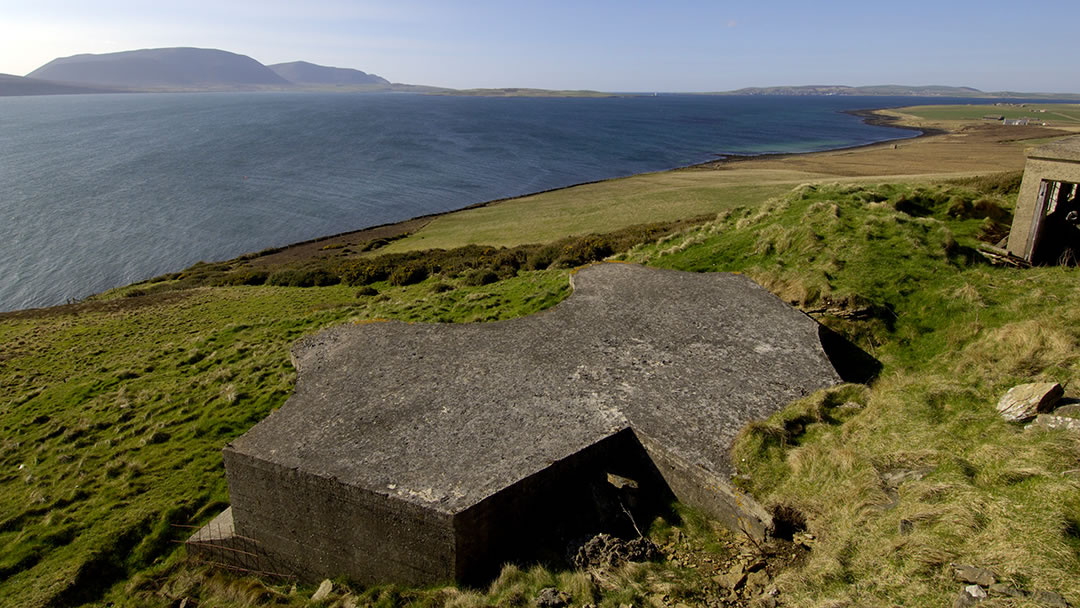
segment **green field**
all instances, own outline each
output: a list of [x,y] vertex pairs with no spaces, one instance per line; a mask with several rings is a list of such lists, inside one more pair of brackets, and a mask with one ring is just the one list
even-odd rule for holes
[[807,179],[807,174],[796,172],[745,172],[733,178],[719,172],[685,170],[636,176],[590,184],[520,198],[438,217],[416,234],[387,246],[386,252],[455,247],[472,243],[497,246],[513,246],[528,243],[550,242],[564,236],[608,232],[634,224],[669,221],[706,214],[714,214],[726,208],[759,202],[789,189]]
[[1073,126],[1080,125],[1080,104],[1047,104],[1029,103],[1026,107],[998,106],[991,104],[944,106],[912,106],[898,111],[926,120],[962,121],[979,120],[988,115],[999,116],[1012,119],[1017,118],[1028,118],[1040,122],[1046,122],[1050,125]]

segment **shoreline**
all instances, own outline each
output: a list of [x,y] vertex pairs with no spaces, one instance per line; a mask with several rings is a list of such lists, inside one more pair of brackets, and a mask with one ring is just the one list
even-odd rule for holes
[[[329,250],[364,245],[381,239],[410,241],[416,234],[423,241],[425,228],[434,222],[468,223],[472,221],[469,212],[516,203],[534,197],[582,187],[618,188],[618,183],[643,178],[647,180],[702,180],[706,183],[725,180],[721,172],[728,169],[735,176],[779,171],[808,174],[808,179],[840,179],[870,176],[886,179],[891,175],[925,174],[928,179],[940,174],[1008,171],[1023,167],[1011,158],[1020,153],[1004,150],[1001,144],[1037,137],[1057,136],[1064,132],[1042,127],[1005,127],[986,125],[926,123],[906,120],[891,113],[903,106],[842,111],[870,124],[904,130],[915,135],[894,137],[870,143],[814,151],[744,155],[724,155],[712,160],[664,169],[576,183],[519,195],[478,202],[455,209],[416,216],[398,221],[374,225],[245,253],[231,258],[213,260],[211,264],[240,264],[257,271],[299,265],[328,255]],[[151,299],[118,299],[107,294],[186,270],[181,268],[171,272],[112,287],[72,302],[0,312],[0,319],[138,306]],[[459,245],[433,242],[419,249],[452,248]],[[555,194],[563,199],[574,197],[567,194]],[[462,219],[448,219],[460,213]],[[706,177],[715,171],[718,178]],[[501,213],[490,209],[481,213]],[[490,245],[499,246],[498,237]],[[475,224],[482,232],[484,223]],[[586,230],[601,233],[602,228]]]
[[250,261],[257,265],[266,265],[266,258],[286,254],[279,257],[306,257],[305,252],[317,245],[331,245],[338,241],[361,239],[367,241],[385,238],[397,238],[419,230],[435,219],[465,211],[483,208],[518,199],[555,192],[642,175],[699,169],[715,169],[723,165],[760,160],[775,160],[860,150],[888,144],[897,141],[911,142],[924,138],[949,133],[942,129],[897,124],[900,119],[878,112],[889,108],[869,108],[840,111],[859,118],[864,124],[917,132],[914,136],[892,138],[869,143],[813,151],[753,154],[718,154],[716,159],[637,174],[592,180],[479,202],[451,210],[420,215],[398,221],[374,225],[344,232],[321,236],[281,246],[243,254],[227,261],[253,256]]
[[932,127],[901,125],[897,117],[880,114],[880,111],[894,108],[842,110],[841,113],[847,114],[860,118],[864,124],[910,131],[917,131],[917,134],[910,137],[887,139],[875,142],[808,152],[768,153],[752,155],[727,154],[716,160],[692,165],[682,168],[713,168],[717,165],[757,160],[774,160],[840,152],[848,152],[880,146],[891,142],[904,141],[912,142],[922,138],[947,134],[949,131]]

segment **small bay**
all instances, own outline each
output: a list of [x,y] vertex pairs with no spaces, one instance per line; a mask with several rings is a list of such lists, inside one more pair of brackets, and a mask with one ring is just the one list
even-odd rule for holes
[[670,95],[589,99],[440,97],[409,94],[287,93],[207,93],[102,95],[0,98],[0,311],[52,305],[189,266],[193,262],[225,259],[247,252],[582,182],[666,169],[712,160],[719,155],[803,152],[852,146],[915,135],[910,131],[867,125],[844,110],[967,100],[873,97],[761,97]]

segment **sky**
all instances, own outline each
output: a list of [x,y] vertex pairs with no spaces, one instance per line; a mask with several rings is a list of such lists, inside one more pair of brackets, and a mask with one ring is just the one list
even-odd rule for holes
[[221,49],[250,56],[265,64],[302,60],[324,65],[359,69],[397,82],[458,88],[521,87],[639,92],[723,91],[752,86],[837,84],[853,86],[883,84],[970,86],[987,91],[1080,92],[1079,2],[1071,0],[1013,2],[954,0],[883,2],[872,0],[805,1],[637,0],[470,0],[95,0],[91,2],[48,0],[0,0],[0,73],[24,75],[57,57],[148,48],[183,46]]

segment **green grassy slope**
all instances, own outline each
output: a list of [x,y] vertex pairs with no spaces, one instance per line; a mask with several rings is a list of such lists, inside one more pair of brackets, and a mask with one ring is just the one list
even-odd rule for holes
[[[1080,602],[1080,440],[1063,432],[1026,431],[997,419],[993,404],[1011,384],[1043,378],[1067,382],[1080,372],[1080,289],[1074,269],[1040,268],[1025,271],[987,266],[973,250],[976,236],[999,231],[1016,179],[947,185],[807,186],[763,204],[735,207],[720,199],[715,220],[645,240],[619,258],[689,271],[741,271],[844,334],[881,360],[885,368],[875,384],[815,395],[771,419],[748,427],[737,446],[741,483],[769,506],[783,505],[802,513],[816,539],[802,566],[788,569],[777,580],[783,603],[794,606],[886,605],[941,606],[957,592],[947,573],[950,560],[990,567],[1016,586],[1061,592]],[[551,305],[567,294],[567,269],[528,270],[523,264],[481,278],[462,264],[459,270],[401,287],[380,278],[363,287],[206,286],[127,298],[120,289],[95,307],[0,317],[0,606],[104,604],[169,606],[186,597],[208,606],[302,605],[311,589],[289,596],[290,584],[266,584],[213,572],[185,562],[176,543],[189,533],[171,524],[204,524],[227,500],[220,448],[285,401],[294,381],[287,348],[297,337],[335,323],[390,317],[412,321],[479,321],[523,315]],[[648,605],[664,595],[692,606],[725,596],[706,570],[728,558],[724,532],[685,512],[677,536],[668,523],[657,521],[651,534],[666,547],[676,538],[706,558],[627,567],[596,576],[510,568],[488,590],[353,588],[354,597],[380,605],[525,605],[541,586],[558,585],[581,603]],[[574,256],[602,240],[578,239],[552,255]],[[504,252],[476,248],[477,260]],[[885,480],[913,472],[895,487]]]
[[915,106],[903,109],[903,113],[927,120],[978,120],[988,115],[1001,116],[1012,119],[1017,118],[1027,118],[1056,125],[1067,126],[1080,125],[1080,104],[1045,104],[1031,103],[1024,106],[997,106],[990,104],[960,105],[952,106]]
[[549,306],[567,293],[565,271],[536,272],[488,286],[434,293],[429,285],[382,289],[380,296],[356,296],[356,290],[341,286],[311,289],[268,287],[195,288],[180,299],[112,312],[96,312],[0,322],[0,341],[4,345],[0,371],[0,426],[3,435],[0,468],[0,605],[29,606],[76,604],[97,599],[113,585],[171,556],[189,532],[170,525],[203,522],[228,501],[219,449],[284,402],[295,380],[287,348],[297,337],[333,323],[372,318],[463,321],[518,316]]
[[947,606],[958,589],[949,569],[949,562],[974,564],[994,570],[1005,582],[1025,589],[1061,591],[1075,603],[1080,595],[1080,436],[1063,432],[1027,431],[998,417],[993,406],[1011,385],[1034,381],[1071,382],[1080,372],[1080,295],[1076,269],[1048,268],[1021,270],[988,266],[967,247],[986,222],[962,201],[983,200],[983,214],[1008,201],[955,187],[809,187],[765,207],[732,213],[708,225],[634,252],[628,259],[687,270],[744,272],[787,299],[819,313],[820,320],[841,330],[885,363],[883,372],[871,389],[836,397],[820,394],[744,431],[736,448],[743,486],[768,504],[783,504],[801,511],[818,540],[805,566],[785,573],[781,584],[792,606],[874,605]]

